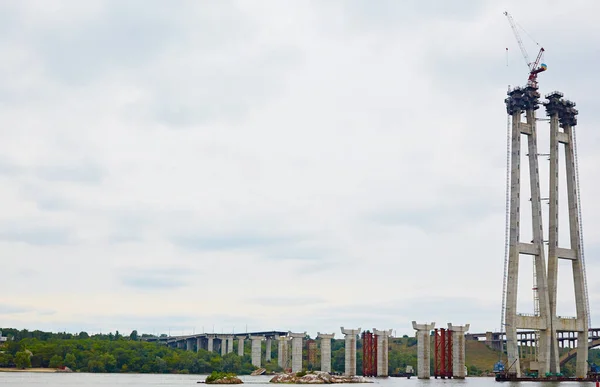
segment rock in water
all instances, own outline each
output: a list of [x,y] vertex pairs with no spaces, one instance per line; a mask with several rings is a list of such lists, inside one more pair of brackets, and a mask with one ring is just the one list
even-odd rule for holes
[[316,371],[300,376],[294,373],[288,374],[280,374],[273,377],[270,381],[270,383],[300,384],[322,384],[345,383],[371,383],[373,382],[361,376],[333,376],[326,372]]

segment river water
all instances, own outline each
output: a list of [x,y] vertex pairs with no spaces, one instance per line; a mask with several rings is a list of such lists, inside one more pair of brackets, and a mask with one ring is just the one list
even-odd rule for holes
[[[91,387],[122,386],[138,387],[161,386],[165,387],[176,386],[198,386],[197,381],[204,380],[206,376],[200,375],[159,375],[137,374],[125,374],[49,373],[6,372],[0,374],[0,386],[14,387],[41,386],[52,387],[75,386]],[[436,386],[503,387],[513,387],[517,386],[534,387],[544,386],[549,387],[557,387],[560,383],[553,383],[523,382],[519,383],[509,382],[497,382],[492,378],[468,378],[464,380],[442,380],[438,379],[420,380],[414,377],[410,379],[402,378],[373,378],[375,387],[421,387],[425,386],[432,387]],[[276,386],[268,383],[271,377],[267,376],[240,376],[244,384]],[[563,382],[561,386],[577,386],[594,387],[596,383],[586,382]],[[366,386],[370,384],[358,384]]]

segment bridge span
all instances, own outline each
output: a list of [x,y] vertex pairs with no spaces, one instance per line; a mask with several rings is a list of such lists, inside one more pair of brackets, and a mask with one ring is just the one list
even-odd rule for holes
[[[493,332],[489,331],[484,333],[467,333],[465,337],[468,340],[484,341],[486,345],[495,350],[504,351],[506,340],[506,336],[505,332]],[[562,366],[568,361],[575,357],[577,353],[577,332],[563,331],[557,332],[557,338],[560,348],[569,348],[569,351],[560,356],[560,366]],[[531,348],[536,347],[536,331],[532,330],[517,331],[517,339],[519,346]],[[600,328],[589,328],[588,333],[588,348],[600,347]]]

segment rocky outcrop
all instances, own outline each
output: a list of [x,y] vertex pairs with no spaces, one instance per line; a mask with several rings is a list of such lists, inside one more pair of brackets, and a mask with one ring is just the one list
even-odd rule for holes
[[269,383],[292,384],[323,384],[346,383],[373,383],[362,376],[342,376],[330,375],[329,373],[317,371],[315,372],[308,373],[302,376],[295,374],[280,374],[273,377]]
[[205,384],[243,384],[243,381],[237,377],[233,376],[228,376],[230,377],[226,377],[210,381],[206,381]]

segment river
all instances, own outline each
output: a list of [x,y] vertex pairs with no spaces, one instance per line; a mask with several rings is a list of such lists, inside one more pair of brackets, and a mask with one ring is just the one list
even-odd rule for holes
[[[0,376],[0,386],[20,387],[37,386],[53,387],[74,386],[92,387],[121,386],[138,387],[161,386],[165,387],[176,386],[198,386],[197,381],[205,379],[206,375],[171,375],[137,374],[125,374],[49,373],[7,372],[2,372]],[[372,379],[378,387],[455,386],[484,387],[513,387],[521,385],[527,387],[537,387],[541,386],[556,387],[560,383],[547,383],[525,382],[518,383],[508,382],[495,382],[493,378],[468,378],[464,380],[419,380],[414,377],[410,379],[400,378]],[[270,376],[240,376],[244,384],[276,386],[268,383]],[[588,382],[563,382],[561,386],[579,386],[594,387],[596,383]],[[358,384],[363,386],[367,386],[370,384]]]

